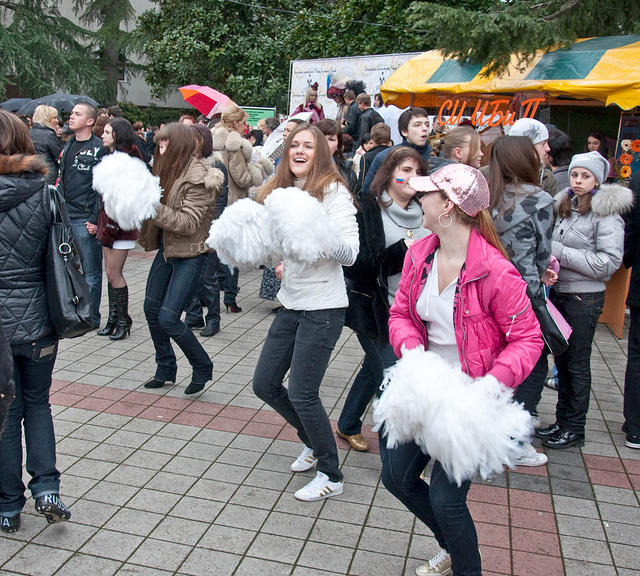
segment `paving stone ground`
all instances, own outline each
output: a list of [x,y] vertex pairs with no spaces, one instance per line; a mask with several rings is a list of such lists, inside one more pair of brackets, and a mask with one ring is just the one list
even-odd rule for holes
[[[191,575],[406,576],[438,550],[434,537],[382,487],[376,435],[370,431],[370,414],[365,432],[372,444],[371,453],[356,453],[338,438],[345,483],[344,495],[321,502],[301,504],[292,494],[309,480],[312,473],[292,474],[288,467],[301,448],[294,431],[251,393],[252,372],[272,318],[273,303],[258,299],[259,271],[240,275],[242,314],[222,314],[222,332],[201,342],[214,361],[214,379],[196,399],[183,394],[191,373],[183,355],[178,356],[179,371],[177,385],[154,391],[141,387],[154,373],[153,348],[142,310],[146,277],[152,259],[136,249],[124,269],[131,289],[132,337],[115,343],[93,334],[61,343],[55,370],[52,398],[63,497],[73,513],[71,522],[50,526],[34,512],[31,498],[24,509],[22,530],[13,535],[0,535],[0,574],[109,576]],[[640,576],[640,452],[626,448],[621,430],[626,340],[618,340],[602,324],[597,330],[592,366],[594,380],[584,448],[550,452],[548,465],[541,468],[519,468],[489,482],[473,484],[468,498],[478,530],[485,575],[552,576]],[[323,402],[334,424],[363,356],[355,336],[346,328],[336,347],[322,387]],[[555,393],[545,388],[541,408],[542,421],[553,422]]]

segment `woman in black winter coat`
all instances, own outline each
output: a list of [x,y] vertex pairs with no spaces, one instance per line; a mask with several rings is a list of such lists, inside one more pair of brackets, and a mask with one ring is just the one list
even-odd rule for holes
[[35,151],[44,161],[47,167],[46,180],[47,184],[55,185],[58,176],[59,162],[59,158],[64,145],[57,134],[55,127],[58,123],[58,112],[56,108],[45,105],[39,105],[35,110],[32,119],[33,125],[30,131],[30,135],[34,145]]
[[407,183],[412,176],[427,175],[428,165],[419,153],[407,146],[391,151],[381,166],[371,186],[372,193],[363,199],[357,216],[360,241],[360,249],[355,265],[344,269],[348,289],[349,301],[345,324],[354,330],[365,353],[363,364],[351,387],[338,421],[337,434],[348,442],[354,450],[364,451],[368,450],[368,443],[362,434],[362,418],[368,405],[382,381],[383,370],[397,361],[388,339],[389,308],[393,302],[398,285],[407,248],[413,241],[423,237],[429,233],[422,225],[422,208],[413,199],[415,192]]
[[31,477],[29,488],[34,499],[36,511],[44,515],[49,523],[69,519],[70,513],[59,497],[60,474],[56,467],[55,441],[49,396],[58,341],[49,317],[45,281],[45,263],[51,219],[48,191],[45,183],[46,165],[35,153],[27,128],[15,115],[0,109],[0,322],[11,346],[16,397],[9,409],[7,426],[0,440],[0,529],[4,532],[15,532],[20,527],[20,513],[26,501],[22,479],[22,426],[26,443],[26,469]]

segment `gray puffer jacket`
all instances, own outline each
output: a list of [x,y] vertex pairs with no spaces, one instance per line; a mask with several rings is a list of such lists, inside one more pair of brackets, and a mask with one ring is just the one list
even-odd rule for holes
[[[605,290],[605,283],[620,266],[622,261],[624,237],[624,222],[621,215],[631,209],[633,202],[633,194],[628,188],[615,184],[602,184],[594,195],[591,202],[591,209],[585,214],[580,214],[574,207],[569,218],[558,218],[553,231],[552,240],[552,253],[560,263],[559,279],[553,288],[561,293],[577,293],[600,292]],[[568,188],[555,196],[556,207],[568,195]]]
[[535,298],[544,298],[544,288],[540,279],[548,267],[551,256],[551,238],[553,226],[553,197],[541,188],[530,184],[521,184],[517,188],[510,184],[505,187],[502,210],[495,208],[492,215],[501,241],[514,265],[528,285]]

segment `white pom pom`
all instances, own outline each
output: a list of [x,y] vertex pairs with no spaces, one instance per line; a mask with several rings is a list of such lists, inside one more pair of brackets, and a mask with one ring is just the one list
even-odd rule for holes
[[459,484],[479,473],[483,479],[502,471],[504,465],[511,466],[522,450],[520,443],[528,440],[532,432],[530,416],[521,405],[513,402],[512,392],[491,376],[473,380],[459,369],[447,364],[439,355],[419,349],[404,351],[402,358],[386,373],[383,394],[375,404],[374,419],[377,429],[384,427],[388,447],[392,448],[402,443],[414,441],[427,453],[440,462],[450,480]]
[[294,187],[274,189],[265,200],[265,206],[271,215],[274,229],[274,238],[281,254],[286,258],[311,263],[330,256],[338,246],[339,236],[334,231],[326,211],[320,202],[304,191]]
[[269,261],[272,252],[273,242],[271,235],[271,226],[270,217],[265,207],[249,198],[245,198],[237,201],[226,208],[220,218],[213,221],[207,243],[212,248],[216,250],[221,261],[231,267],[242,269],[260,266]]
[[160,203],[161,193],[159,178],[151,174],[143,161],[121,152],[115,152],[105,157],[101,161],[93,170],[93,186],[96,191],[101,194],[106,214],[124,230],[132,230],[139,229],[144,220],[155,217],[157,208]]

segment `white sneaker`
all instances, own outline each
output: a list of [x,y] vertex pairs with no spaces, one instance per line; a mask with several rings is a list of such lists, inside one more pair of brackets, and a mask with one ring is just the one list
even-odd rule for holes
[[292,472],[303,472],[308,470],[312,468],[317,462],[317,458],[313,456],[313,449],[305,446],[302,452],[292,464],[291,469]]
[[343,482],[332,482],[329,480],[327,475],[318,471],[316,477],[306,485],[297,491],[296,491],[294,495],[296,499],[309,502],[323,499],[332,496],[338,495],[343,493]]
[[532,467],[541,466],[547,463],[548,459],[544,453],[540,453],[536,451],[532,444],[528,442],[521,443],[522,452],[520,456],[515,460],[514,464],[517,466],[523,466]]
[[451,558],[447,550],[441,549],[439,553],[428,561],[427,563],[416,568],[416,576],[423,576],[436,575],[447,576],[452,574],[451,563]]

